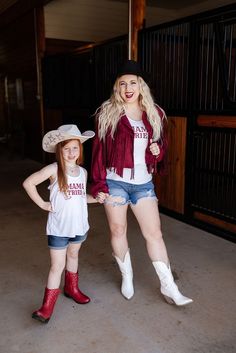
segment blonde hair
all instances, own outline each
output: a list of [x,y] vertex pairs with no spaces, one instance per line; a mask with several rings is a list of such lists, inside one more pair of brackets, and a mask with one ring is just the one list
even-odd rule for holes
[[[62,150],[65,145],[72,140],[64,140],[56,145],[56,158],[58,165],[58,170],[57,175],[58,183],[60,191],[64,193],[66,196],[68,188],[67,178],[65,170],[65,162],[63,156]],[[83,163],[83,147],[81,142],[78,138],[74,140],[78,141],[80,152],[79,158],[76,160],[76,164],[79,165]]]
[[[98,134],[100,139],[104,139],[109,129],[111,130],[111,136],[113,137],[118,123],[121,117],[121,116],[125,114],[124,106],[124,102],[121,97],[119,93],[119,78],[117,78],[114,84],[113,88],[113,92],[110,98],[104,102],[96,111],[95,114],[98,119]],[[162,120],[157,110],[157,106],[154,102],[149,88],[145,81],[138,75],[138,80],[139,88],[140,92],[139,99],[140,108],[147,113],[147,118],[153,129],[153,134],[152,138],[155,142],[160,139],[162,130]],[[164,111],[159,107],[162,111],[164,115]]]

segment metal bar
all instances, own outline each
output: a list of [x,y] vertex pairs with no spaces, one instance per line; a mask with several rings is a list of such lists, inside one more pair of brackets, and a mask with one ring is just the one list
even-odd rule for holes
[[129,23],[128,21],[128,57],[129,61],[131,59],[132,51],[132,0],[129,0],[129,2],[128,7],[129,5],[128,12],[129,12],[128,19]]

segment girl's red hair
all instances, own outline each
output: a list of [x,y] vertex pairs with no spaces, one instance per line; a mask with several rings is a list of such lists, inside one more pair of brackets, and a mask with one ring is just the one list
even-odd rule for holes
[[63,158],[62,149],[68,142],[73,141],[78,141],[80,152],[79,158],[76,160],[76,164],[79,165],[83,163],[83,146],[80,140],[78,139],[74,139],[76,140],[66,140],[61,142],[57,144],[56,149],[56,158],[58,165],[58,171],[57,175],[59,187],[60,191],[65,193],[66,194],[67,193],[68,185],[65,167],[65,163]]

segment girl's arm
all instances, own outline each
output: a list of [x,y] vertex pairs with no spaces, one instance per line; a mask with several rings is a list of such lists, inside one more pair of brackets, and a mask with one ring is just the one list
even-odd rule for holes
[[[95,203],[98,201],[90,194],[86,193],[87,203]],[[86,169],[84,168],[83,168],[85,175],[86,187],[87,189],[87,182],[88,174]]]
[[48,211],[52,211],[51,203],[49,202],[44,201],[39,194],[37,190],[36,186],[48,179],[55,179],[57,171],[55,163],[47,166],[29,176],[23,183],[23,186],[30,198],[42,209]]

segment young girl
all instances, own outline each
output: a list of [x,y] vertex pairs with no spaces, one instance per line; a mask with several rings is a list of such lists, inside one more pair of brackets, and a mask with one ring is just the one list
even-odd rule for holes
[[[54,306],[61,291],[59,289],[62,273],[65,267],[65,281],[64,292],[65,296],[73,299],[76,303],[83,304],[89,303],[90,298],[81,292],[78,286],[78,257],[82,242],[86,240],[87,234],[89,227],[88,220],[87,203],[97,202],[92,196],[86,194],[87,171],[80,166],[82,159],[82,143],[94,136],[94,131],[86,131],[82,135],[76,125],[64,125],[55,130],[51,131],[46,134],[43,139],[42,144],[44,151],[51,153],[55,153],[57,162],[49,165],[43,168],[30,176],[24,181],[23,186],[31,199],[42,209],[49,212],[48,216],[46,233],[48,237],[48,244],[50,252],[51,265],[45,290],[42,307],[31,315],[33,318],[44,323],[48,322],[53,312]],[[48,179],[50,180],[50,201],[44,201],[38,193],[36,186]]]

